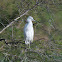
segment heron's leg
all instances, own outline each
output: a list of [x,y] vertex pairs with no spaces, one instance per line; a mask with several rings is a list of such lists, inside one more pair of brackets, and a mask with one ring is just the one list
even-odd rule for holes
[[29,43],[29,50],[30,48],[30,41]]
[[29,50],[30,48],[31,44],[30,46],[31,42],[29,40]]

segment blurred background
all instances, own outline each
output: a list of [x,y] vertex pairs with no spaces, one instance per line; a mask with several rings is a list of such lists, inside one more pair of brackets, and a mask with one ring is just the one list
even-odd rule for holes
[[[1,41],[0,42],[0,62],[62,62],[62,0],[0,0],[0,33],[1,31],[0,35],[0,39],[5,39],[7,40],[5,41],[9,44],[7,44],[3,41],[5,40]],[[34,40],[32,44],[31,45],[31,49],[27,49],[26,51],[26,48],[28,48],[24,43],[24,36],[23,31],[25,23],[26,25],[25,20],[26,20],[28,16],[31,16],[37,21],[33,22],[35,34],[34,36]],[[13,20],[15,19],[21,15],[24,15],[22,16],[16,21]],[[6,27],[10,24],[11,24],[7,29]],[[3,31],[1,30],[6,29]],[[10,23],[13,22],[13,24]],[[24,14],[25,13],[27,14]]]

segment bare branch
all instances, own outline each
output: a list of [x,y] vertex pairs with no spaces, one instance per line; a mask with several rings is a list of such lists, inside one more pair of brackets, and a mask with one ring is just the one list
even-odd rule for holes
[[37,7],[35,6],[37,6],[41,3],[42,3],[41,1],[40,3],[36,3],[31,9],[29,9],[24,13],[18,17],[13,20],[15,21],[13,21],[8,25],[0,31],[0,34],[6,29],[12,25],[12,24],[23,16],[25,15],[31,10],[35,8]]
[[21,17],[25,15],[26,15],[26,14],[29,10],[26,11],[26,12],[15,19],[13,20],[15,21],[13,21],[8,25],[4,28],[2,29],[4,30],[0,31],[0,34],[6,29],[9,27],[16,21]]
[[15,19],[14,20],[16,21],[21,17],[27,14],[29,10],[26,11],[26,12]]

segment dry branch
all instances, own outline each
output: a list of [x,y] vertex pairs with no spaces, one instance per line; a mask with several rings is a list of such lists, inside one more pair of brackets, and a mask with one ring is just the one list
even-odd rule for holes
[[29,9],[24,13],[18,17],[13,20],[15,21],[13,21],[8,25],[0,31],[0,34],[6,29],[9,27],[16,21],[20,18],[25,15],[31,10],[35,8],[37,6],[43,2],[39,2],[41,3],[36,3],[33,7]]
[[8,25],[4,28],[3,28],[1,32],[0,30],[0,34],[6,29],[10,26],[21,17],[25,15],[26,15],[29,10],[26,11],[26,12],[15,19],[13,20],[15,21],[13,21]]

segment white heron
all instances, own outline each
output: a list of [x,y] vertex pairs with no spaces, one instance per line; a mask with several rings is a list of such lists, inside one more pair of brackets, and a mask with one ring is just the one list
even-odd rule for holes
[[29,45],[29,49],[30,47],[30,43],[34,42],[33,41],[34,33],[33,25],[32,21],[35,21],[32,16],[29,16],[26,21],[26,23],[24,29],[24,36],[25,44]]

